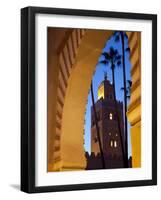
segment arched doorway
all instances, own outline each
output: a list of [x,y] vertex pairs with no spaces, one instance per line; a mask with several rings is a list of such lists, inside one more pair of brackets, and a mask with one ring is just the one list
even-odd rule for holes
[[[48,96],[48,159],[48,171],[73,170],[81,170],[85,168],[86,164],[83,145],[84,141],[84,117],[87,98],[93,73],[94,73],[95,67],[102,50],[108,38],[112,35],[112,31],[98,30],[67,29],[66,29],[56,29],[48,30]],[[132,55],[139,51],[139,47],[133,46],[133,42],[129,43],[131,50],[131,60],[136,69],[138,66],[135,62]],[[135,36],[129,32],[129,41],[136,41]],[[54,35],[59,35],[58,39],[55,45]],[[128,114],[130,121],[131,111],[129,108]],[[57,91],[56,95],[53,91]],[[134,141],[134,146],[136,145]]]

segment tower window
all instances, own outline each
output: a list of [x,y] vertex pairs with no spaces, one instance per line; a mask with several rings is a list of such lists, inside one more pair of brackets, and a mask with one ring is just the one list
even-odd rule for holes
[[113,114],[111,112],[109,115],[109,119],[112,120],[113,118]]
[[116,134],[116,138],[118,136],[117,132]]
[[117,145],[117,141],[114,141],[114,146],[116,149]]
[[110,137],[111,136],[111,132],[109,132]]
[[110,146],[113,147],[113,140],[110,141]]

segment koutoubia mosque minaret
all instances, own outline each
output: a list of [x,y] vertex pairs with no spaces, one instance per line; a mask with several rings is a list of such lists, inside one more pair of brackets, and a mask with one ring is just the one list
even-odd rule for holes
[[[105,160],[105,167],[108,168],[120,168],[124,167],[123,162],[123,156],[121,142],[121,137],[124,145],[124,133],[123,110],[123,103],[119,101],[117,101],[115,105],[114,96],[114,90],[113,86],[107,78],[107,73],[105,73],[104,78],[104,79],[101,83],[98,88],[98,99],[95,105],[97,116],[100,135],[101,143]],[[87,161],[87,169],[95,169],[102,168],[100,151],[99,144],[97,136],[97,133],[95,119],[93,109],[93,105],[91,108],[91,155],[86,155]],[[117,112],[118,111],[119,117],[119,121],[121,129],[121,133],[119,132],[118,123],[118,121]],[[116,106],[117,104],[117,111],[116,110]]]

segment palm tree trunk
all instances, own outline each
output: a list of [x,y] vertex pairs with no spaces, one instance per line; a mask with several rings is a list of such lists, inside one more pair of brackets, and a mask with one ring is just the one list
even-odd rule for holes
[[126,159],[124,151],[124,148],[122,135],[120,123],[120,121],[118,109],[116,98],[115,83],[115,78],[114,69],[112,66],[112,75],[113,89],[114,98],[116,113],[117,121],[119,134],[121,143],[121,147],[123,158],[124,168],[126,165]]
[[96,129],[97,135],[99,146],[101,156],[102,164],[102,168],[105,169],[105,160],[102,147],[101,142],[99,129],[97,115],[95,105],[94,96],[93,89],[93,85],[91,81],[91,91],[92,101],[94,114]]
[[121,32],[121,36],[122,48],[122,52],[123,58],[122,56],[123,66],[123,74],[124,90],[124,116],[125,132],[125,148],[126,162],[126,166],[128,169],[128,134],[127,130],[128,132],[127,127],[127,115],[126,117],[127,109],[127,105],[126,90],[126,78],[125,63],[125,58],[124,43],[124,35],[122,31]]

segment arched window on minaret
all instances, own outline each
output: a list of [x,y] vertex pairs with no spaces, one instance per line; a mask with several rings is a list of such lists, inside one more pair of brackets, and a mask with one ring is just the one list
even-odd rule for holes
[[113,120],[113,114],[111,113],[109,113],[109,119],[112,120]]
[[112,139],[110,142],[110,147],[113,147],[114,144]]
[[117,141],[115,139],[114,144],[115,149],[117,146]]

